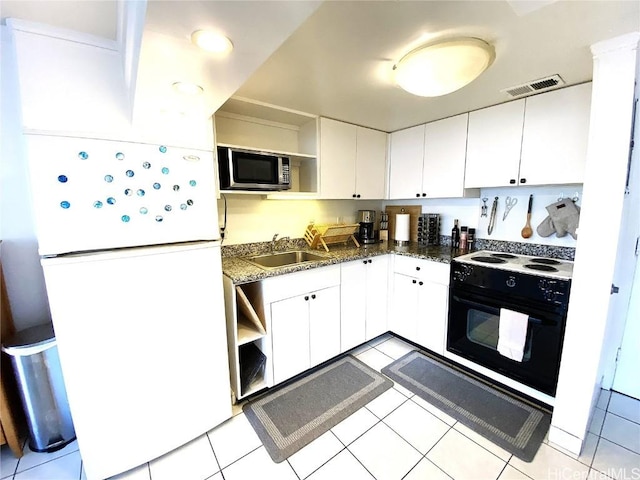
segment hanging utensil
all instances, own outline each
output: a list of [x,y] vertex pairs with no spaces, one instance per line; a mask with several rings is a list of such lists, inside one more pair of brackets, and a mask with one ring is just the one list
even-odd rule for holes
[[487,217],[487,209],[488,207],[486,203],[488,200],[489,199],[486,197],[482,198],[482,199],[483,204],[481,208],[481,217]]
[[488,229],[488,235],[491,235],[495,225],[495,221],[497,212],[498,201],[499,197],[497,195],[494,199],[492,206],[489,222]]
[[503,216],[503,221],[505,221],[511,209],[517,204],[518,200],[517,198],[513,198],[509,196],[507,196],[505,202],[505,210]]
[[528,208],[527,215],[527,219],[526,223],[521,232],[521,236],[526,239],[531,237],[533,233],[533,231],[530,224],[532,207],[533,195],[531,194],[529,198]]

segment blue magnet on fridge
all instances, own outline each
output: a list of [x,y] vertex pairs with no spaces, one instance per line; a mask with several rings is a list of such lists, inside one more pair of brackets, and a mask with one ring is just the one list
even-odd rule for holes
[[122,152],[118,152],[117,154],[116,152],[115,158],[118,160],[124,160],[125,156]]
[[124,194],[127,196],[131,196],[133,192],[132,189],[128,188],[124,190]]
[[153,188],[157,190],[159,190],[161,188],[161,184],[156,182],[156,183],[153,184]]
[[128,170],[125,172],[127,177],[132,177],[134,176],[134,172],[132,170]]
[[189,183],[190,186],[195,187],[196,185],[196,181],[194,180],[190,180]]
[[142,189],[138,189],[136,193],[137,193],[137,195],[141,197],[145,195],[145,191]]
[[144,215],[148,213],[148,209],[145,207],[141,207],[139,211],[140,213]]
[[144,169],[150,169],[151,167],[151,166],[150,162],[144,162],[143,165],[142,165]]
[[89,158],[89,156],[86,152],[82,151],[80,152],[79,152],[78,156],[81,160],[85,160]]
[[130,221],[130,216],[128,215],[123,215],[121,218],[122,222],[127,223]]
[[114,182],[113,181],[113,176],[111,175],[105,175],[104,180],[108,183]]
[[159,150],[162,153],[166,153],[167,149],[167,147],[165,146],[161,146],[160,145]]
[[66,209],[70,208],[70,202],[66,201],[61,201],[60,204],[61,208]]
[[102,208],[103,204],[101,201],[95,201],[93,205],[96,208]]
[[66,183],[68,181],[68,177],[65,175],[59,175],[57,178],[60,183]]
[[177,192],[178,191],[180,190],[180,186],[178,185],[173,185],[172,189]]
[[163,217],[161,215],[157,215],[155,218],[156,222],[161,222],[163,221]]
[[163,167],[161,171],[162,173],[163,174],[168,175],[170,171],[168,167]]
[[170,212],[172,210],[172,206],[170,205],[165,205],[164,210],[168,212]]
[[187,205],[184,203],[183,202],[180,206],[181,211],[182,210],[186,210],[187,209]]
[[192,206],[194,202],[193,201],[192,199],[188,199],[186,202],[188,206]]
[[116,202],[115,198],[113,197],[108,197],[107,199],[107,203],[110,205],[114,205]]

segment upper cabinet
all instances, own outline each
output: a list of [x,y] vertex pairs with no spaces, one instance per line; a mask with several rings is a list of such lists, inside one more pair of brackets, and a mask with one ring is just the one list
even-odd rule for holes
[[321,189],[320,198],[327,199],[385,199],[386,169],[387,133],[325,118],[320,118],[320,183]]
[[528,185],[583,183],[584,172],[587,150],[590,119],[591,91],[591,82],[577,86],[563,89],[527,98],[525,113],[520,164],[519,181]]
[[226,102],[214,116],[216,144],[260,150],[287,155],[291,160],[291,190],[269,195],[276,196],[316,195],[318,190],[317,133],[317,117],[312,115],[251,101],[246,99],[232,98]]
[[468,113],[391,133],[389,199],[426,198],[461,197],[465,195],[464,182]]
[[522,184],[537,185],[582,183],[585,164],[589,125],[591,84],[587,83],[542,94],[472,112],[469,117],[465,187],[498,187]]

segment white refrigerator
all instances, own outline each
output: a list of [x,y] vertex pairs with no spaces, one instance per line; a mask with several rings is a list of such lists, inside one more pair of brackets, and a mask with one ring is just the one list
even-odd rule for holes
[[201,435],[232,416],[216,199],[213,152],[165,146],[45,135],[26,135],[34,212],[48,298],[72,417],[87,479],[103,479],[135,467],[160,456]]

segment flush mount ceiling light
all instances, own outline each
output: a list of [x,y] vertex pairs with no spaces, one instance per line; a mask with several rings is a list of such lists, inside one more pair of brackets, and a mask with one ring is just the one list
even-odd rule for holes
[[199,85],[191,83],[185,82],[176,82],[172,84],[172,88],[177,92],[184,95],[194,96],[202,94],[204,92],[203,88]]
[[223,35],[209,30],[196,30],[191,35],[191,42],[206,51],[222,55],[226,55],[232,51],[233,45],[230,39]]
[[475,79],[490,66],[495,58],[495,52],[493,47],[482,40],[474,38],[455,38],[428,44],[420,47],[410,52],[401,59],[393,68],[395,72],[395,80],[398,85],[408,92],[418,96],[431,97],[446,95],[463,87]]

